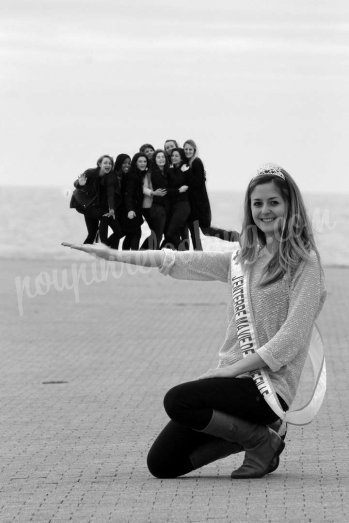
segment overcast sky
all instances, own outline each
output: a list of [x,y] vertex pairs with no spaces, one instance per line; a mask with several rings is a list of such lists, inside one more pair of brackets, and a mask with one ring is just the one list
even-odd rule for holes
[[0,60],[1,138],[0,179],[5,184],[56,184],[69,187],[79,172],[94,166],[98,155],[126,152],[132,156],[145,141],[162,148],[165,138],[175,138],[181,143],[191,137],[196,141],[207,171],[210,190],[243,190],[258,165],[270,161],[280,163],[294,176],[302,189],[315,191],[349,192],[347,166],[349,107],[349,5],[347,0],[171,0],[0,0]]

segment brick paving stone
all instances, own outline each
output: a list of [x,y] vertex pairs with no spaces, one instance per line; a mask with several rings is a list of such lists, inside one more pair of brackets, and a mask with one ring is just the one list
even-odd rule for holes
[[0,411],[2,434],[0,469],[0,522],[136,522],[145,523],[222,521],[295,522],[349,522],[348,481],[349,460],[348,447],[348,415],[349,269],[326,268],[329,295],[320,323],[326,347],[328,371],[328,393],[319,416],[310,426],[290,428],[280,466],[273,474],[259,480],[233,481],[229,474],[241,461],[241,455],[218,461],[179,479],[159,480],[152,477],[146,467],[146,453],[157,433],[167,421],[162,405],[163,394],[173,385],[195,377],[216,364],[217,350],[221,342],[225,323],[225,304],[230,289],[219,283],[182,282],[163,277],[154,270],[143,276],[133,268],[133,275],[119,268],[104,281],[94,282],[94,272],[101,279],[101,266],[91,258],[81,255],[90,285],[79,283],[77,304],[73,289],[58,291],[52,287],[47,294],[30,298],[23,296],[23,316],[19,316],[15,282],[16,276],[29,276],[32,294],[35,289],[35,280],[44,282],[55,274],[59,282],[63,273],[71,283],[73,264],[79,269],[79,261],[3,260],[0,280],[2,289]]

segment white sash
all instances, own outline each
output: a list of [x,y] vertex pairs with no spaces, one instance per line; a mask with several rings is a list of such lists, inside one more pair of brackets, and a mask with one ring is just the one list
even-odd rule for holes
[[[300,408],[295,410],[284,411],[281,406],[267,371],[264,368],[250,373],[260,392],[271,408],[282,421],[296,425],[304,425],[310,423],[320,409],[326,390],[326,368],[322,340],[316,325],[314,325],[309,346],[308,356],[311,362],[315,382],[311,398],[307,403]],[[252,320],[248,295],[246,278],[242,270],[241,264],[235,260],[237,251],[233,253],[231,263],[231,273],[232,293],[237,331],[240,347],[244,357],[254,352],[258,349],[258,345]]]

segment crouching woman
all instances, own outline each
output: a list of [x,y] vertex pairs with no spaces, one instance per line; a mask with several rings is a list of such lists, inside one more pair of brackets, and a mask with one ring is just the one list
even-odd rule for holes
[[281,167],[270,164],[259,169],[248,185],[245,200],[240,249],[236,252],[178,252],[169,250],[132,253],[120,253],[104,247],[67,245],[112,260],[160,268],[161,273],[180,279],[209,281],[216,280],[229,284],[232,289],[231,300],[228,306],[229,321],[219,353],[219,362],[217,368],[192,381],[175,386],[167,392],[163,402],[170,421],[155,440],[148,455],[148,466],[151,473],[160,478],[178,477],[219,458],[241,451],[245,452],[243,464],[230,475],[238,479],[261,477],[276,470],[285,443],[274,427],[292,411],[291,405],[295,396],[314,332],[315,321],[323,305],[325,292],[322,267],[300,191],[291,176]]

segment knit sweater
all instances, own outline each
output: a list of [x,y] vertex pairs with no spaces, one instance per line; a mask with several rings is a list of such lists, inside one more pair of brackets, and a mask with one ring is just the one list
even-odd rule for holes
[[[255,262],[245,271],[248,279],[249,295],[259,347],[256,351],[266,364],[268,373],[277,393],[290,405],[295,396],[300,377],[306,358],[312,330],[316,319],[323,305],[326,295],[320,264],[315,252],[311,252],[309,260],[302,262],[291,279],[285,276],[278,281],[263,287],[259,283],[264,270],[270,259],[269,253],[264,248]],[[231,286],[231,252],[177,252],[166,249],[160,272],[178,279],[207,281],[218,280]],[[231,297],[227,309],[227,325],[225,337],[219,351],[219,367],[233,364],[243,358],[237,336],[233,302]]]

